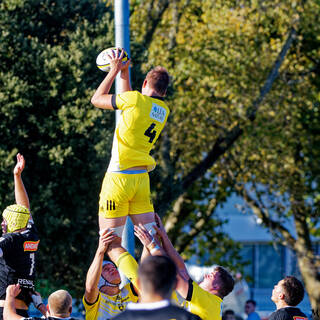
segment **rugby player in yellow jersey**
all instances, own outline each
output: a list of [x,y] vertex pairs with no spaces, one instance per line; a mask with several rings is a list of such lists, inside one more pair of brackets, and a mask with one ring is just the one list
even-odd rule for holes
[[[104,261],[105,252],[112,241],[116,240],[116,238],[122,240],[114,234],[112,230],[105,230],[100,234],[99,243],[95,256],[87,273],[85,291],[83,299],[83,304],[85,308],[85,316],[86,320],[108,320],[125,310],[128,303],[131,302],[137,302],[138,296],[133,285],[135,284],[136,276],[133,282],[129,283],[120,289],[120,284],[121,282],[120,275],[115,265],[110,261]],[[138,266],[133,257],[128,264],[126,257],[123,257],[123,261],[133,270],[137,270]],[[120,267],[122,263],[120,260]]]
[[[163,100],[169,83],[169,76],[167,70],[162,67],[157,67],[149,71],[143,83],[141,93],[137,91],[132,91],[129,75],[129,68],[130,60],[122,62],[124,51],[116,50],[109,54],[111,69],[92,97],[91,101],[94,106],[102,109],[121,110],[122,112],[116,128],[113,142],[111,159],[101,188],[99,204],[99,223],[100,231],[107,228],[112,228],[121,237],[128,214],[135,225],[141,223],[150,231],[154,222],[154,209],[150,197],[150,186],[148,172],[154,169],[156,164],[154,159],[150,156],[150,152],[165,125],[170,111]],[[108,93],[118,73],[120,73],[120,93],[116,95]]]
[[[229,294],[233,290],[234,284],[234,280],[227,270],[220,266],[216,267],[209,274],[205,275],[203,280],[198,284],[192,280],[188,274],[184,261],[174,248],[166,233],[160,218],[156,213],[156,218],[157,226],[155,226],[158,235],[160,236],[165,253],[175,262],[179,272],[176,290],[184,300],[182,302],[182,306],[192,313],[197,315],[204,320],[221,320],[221,315],[223,298]],[[135,234],[148,249],[151,255],[158,255],[163,252],[156,240],[142,225],[138,226],[135,226]]]

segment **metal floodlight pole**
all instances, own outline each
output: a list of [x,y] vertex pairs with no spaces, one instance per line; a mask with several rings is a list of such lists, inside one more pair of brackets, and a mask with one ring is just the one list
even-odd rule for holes
[[[114,0],[114,9],[115,31],[115,46],[117,47],[124,48],[130,57],[130,39],[129,16],[129,0]],[[131,219],[127,219],[127,222],[123,234],[122,240],[122,244],[128,251],[132,255],[134,255],[134,249],[135,245],[134,241],[133,226]],[[119,93],[121,89],[120,86],[120,75],[118,74],[116,81],[116,93]],[[122,111],[118,110],[116,112],[116,125],[118,122]]]

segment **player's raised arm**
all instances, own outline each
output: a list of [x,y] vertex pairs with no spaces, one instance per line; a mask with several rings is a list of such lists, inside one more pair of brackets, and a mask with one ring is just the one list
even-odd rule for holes
[[3,319],[6,320],[20,320],[24,318],[20,316],[16,313],[15,303],[15,299],[21,291],[18,283],[13,285],[9,285],[6,290],[6,298],[4,306],[3,315]]
[[102,270],[102,265],[104,258],[104,256],[109,244],[110,244],[115,236],[111,230],[104,230],[99,238],[99,244],[95,256],[89,269],[87,273],[85,289],[85,299],[88,303],[92,303],[96,302],[99,292],[98,285]]
[[183,259],[173,246],[168,236],[162,223],[161,219],[157,213],[155,213],[156,226],[153,227],[157,230],[157,233],[161,239],[163,248],[167,255],[174,261],[176,265],[178,270],[178,274],[177,279],[178,280],[176,289],[183,298],[187,297],[189,289],[189,283],[190,277]]
[[179,271],[183,270],[187,273],[186,268],[184,261],[180,255],[176,250],[172,244],[168,236],[162,223],[161,219],[157,213],[155,213],[156,226],[153,226],[156,230],[162,241],[162,244],[165,251],[168,255],[175,263]]
[[121,92],[128,91],[132,90],[129,77],[129,70],[130,60],[123,62],[122,59],[124,55],[124,50],[122,50],[120,54],[118,48],[115,50],[111,50],[109,55],[110,63],[110,70],[107,75],[101,83],[91,99],[91,102],[95,107],[103,109],[114,109],[112,103],[112,94],[108,94],[116,77],[121,70],[120,80],[121,78],[120,89],[121,87]]
[[13,172],[14,176],[15,192],[15,196],[16,204],[22,205],[26,207],[30,210],[30,205],[28,195],[24,185],[22,179],[21,175],[25,167],[25,160],[23,156],[19,152],[17,155],[17,162]]

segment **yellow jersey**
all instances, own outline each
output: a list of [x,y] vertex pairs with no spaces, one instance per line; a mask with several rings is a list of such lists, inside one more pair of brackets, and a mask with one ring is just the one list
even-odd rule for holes
[[188,295],[186,299],[181,305],[190,312],[199,316],[203,320],[222,320],[222,304],[223,300],[219,297],[208,292],[203,289],[194,281],[189,281],[189,290]]
[[170,112],[162,97],[152,97],[143,95],[137,91],[128,91],[123,93],[112,96],[112,105],[115,110],[122,110],[122,112],[116,128],[113,140],[112,153],[110,163],[108,169],[109,172],[124,170],[131,167],[140,166],[147,166],[149,172],[155,168],[156,162],[150,154],[150,152],[164,127]]
[[97,301],[92,304],[87,303],[84,296],[83,299],[83,303],[85,310],[85,320],[108,320],[112,318],[126,309],[128,302],[138,302],[138,297],[135,292],[134,289],[130,283],[129,283],[120,290],[119,294],[112,296],[107,295],[101,292],[99,292]]

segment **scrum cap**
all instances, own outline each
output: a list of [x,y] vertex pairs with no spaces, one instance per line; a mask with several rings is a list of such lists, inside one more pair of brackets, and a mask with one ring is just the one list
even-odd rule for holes
[[15,231],[26,227],[28,223],[30,217],[30,213],[29,209],[24,206],[15,204],[16,205],[11,205],[6,208],[3,212],[3,218],[6,220],[7,224],[7,232],[10,233]]

